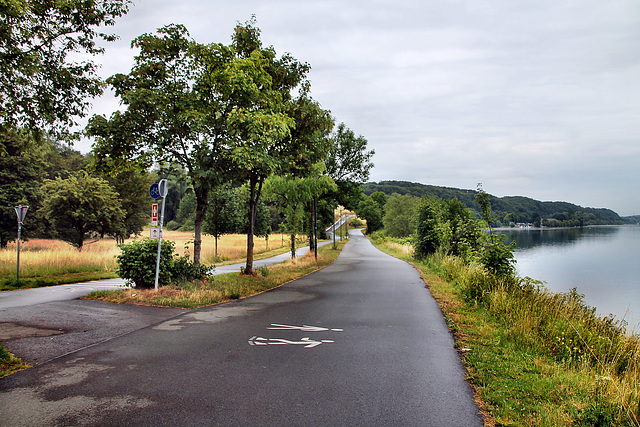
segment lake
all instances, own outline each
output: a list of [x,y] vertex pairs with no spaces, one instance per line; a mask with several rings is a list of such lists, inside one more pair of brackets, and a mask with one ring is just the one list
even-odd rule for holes
[[547,288],[554,292],[566,292],[575,287],[578,293],[585,295],[585,301],[588,305],[596,308],[599,315],[613,314],[617,319],[624,319],[629,323],[629,331],[640,332],[640,226],[594,226],[593,227],[562,229],[524,229],[502,230],[497,232],[507,235],[505,242],[516,241],[517,247],[515,253],[519,275],[544,281]]

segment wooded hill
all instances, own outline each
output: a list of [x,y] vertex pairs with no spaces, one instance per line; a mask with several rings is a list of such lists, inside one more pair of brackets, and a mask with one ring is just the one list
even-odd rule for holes
[[[521,196],[511,196],[499,197],[491,196],[492,213],[495,220],[495,226],[512,226],[519,223],[527,223],[539,226],[542,218],[543,225],[550,226],[616,225],[628,223],[629,221],[621,217],[614,211],[604,208],[587,208],[566,202],[544,202]],[[479,206],[475,201],[476,191],[428,185],[403,181],[382,181],[363,184],[362,188],[367,196],[375,192],[382,192],[388,195],[395,193],[403,195],[408,194],[418,197],[426,197],[433,196],[447,200],[456,198],[479,216]]]

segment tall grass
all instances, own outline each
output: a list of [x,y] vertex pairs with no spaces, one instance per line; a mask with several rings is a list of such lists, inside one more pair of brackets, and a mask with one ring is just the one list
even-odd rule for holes
[[[21,243],[20,260],[20,280],[38,280],[47,282],[56,277],[61,278],[62,282],[66,282],[81,278],[113,277],[116,265],[115,256],[119,253],[119,249],[114,240],[101,240],[90,244],[86,244],[81,252],[65,242],[55,240],[34,239]],[[7,280],[16,278],[17,254],[16,244],[14,243],[0,251],[0,279]]]
[[[465,263],[461,258],[436,254],[415,265],[429,278],[429,285],[448,319],[454,319],[453,329],[458,332],[459,346],[470,349],[462,354],[471,378],[486,406],[498,423],[524,425],[640,425],[640,336],[626,331],[624,320],[597,316],[595,309],[585,304],[583,296],[574,290],[567,293],[551,293],[539,282],[529,278],[497,277],[489,273],[478,263]],[[401,248],[399,243],[386,241],[379,243],[388,251],[408,260],[409,248]]]
[[[101,239],[97,241],[84,243],[83,250],[79,251],[67,243],[59,240],[32,239],[21,243],[20,260],[20,279],[28,286],[38,286],[115,277],[116,266],[116,257],[121,251],[113,239]],[[246,256],[246,235],[225,235],[218,241],[218,260],[215,259],[215,242],[212,236],[203,236],[201,260],[204,264],[211,265],[225,260],[230,262],[243,260]],[[4,249],[0,250],[0,289],[12,289],[19,285],[15,283],[17,260],[16,242],[10,244]],[[264,237],[255,237],[254,242],[254,254],[265,254],[280,250],[281,252],[288,249],[288,237],[278,234],[269,236],[268,242]],[[178,254],[187,253],[193,255],[193,233],[164,230],[162,239],[174,241]],[[137,240],[149,236],[147,231],[143,235],[127,241]]]

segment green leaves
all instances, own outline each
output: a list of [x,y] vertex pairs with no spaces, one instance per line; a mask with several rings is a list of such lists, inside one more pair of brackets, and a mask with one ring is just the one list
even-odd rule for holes
[[107,181],[89,176],[86,172],[82,171],[66,179],[58,178],[54,180],[47,180],[41,189],[43,196],[41,212],[45,215],[59,238],[71,244],[81,251],[85,239],[92,236],[100,236],[109,235],[118,236],[124,234],[123,224],[125,213],[121,207],[117,194],[109,185]]
[[91,61],[72,63],[68,61],[68,54],[75,52],[92,55],[100,54],[104,49],[95,45],[96,37],[110,42],[115,37],[97,31],[98,27],[113,25],[116,18],[127,13],[129,0],[107,0],[98,2],[77,0],[69,0],[62,2],[17,0],[0,3],[0,88],[0,126],[24,127],[38,134],[44,130],[62,136],[69,136],[69,127],[75,125],[75,118],[84,114],[88,106],[87,98],[94,97],[102,92],[102,81],[96,74],[97,66]]

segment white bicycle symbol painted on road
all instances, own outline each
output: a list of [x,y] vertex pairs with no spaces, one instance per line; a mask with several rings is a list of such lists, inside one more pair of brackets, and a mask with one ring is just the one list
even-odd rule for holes
[[[300,345],[304,348],[312,348],[320,345],[324,343],[334,343],[335,341],[326,339],[320,340],[315,340],[308,337],[304,337],[297,341],[288,339],[278,338],[266,338],[258,336],[253,336],[248,341],[249,345],[256,346],[279,345]],[[272,323],[270,327],[267,327],[268,330],[284,330],[310,332],[342,332],[343,329],[304,325],[302,326],[297,326],[278,324],[274,324]]]

